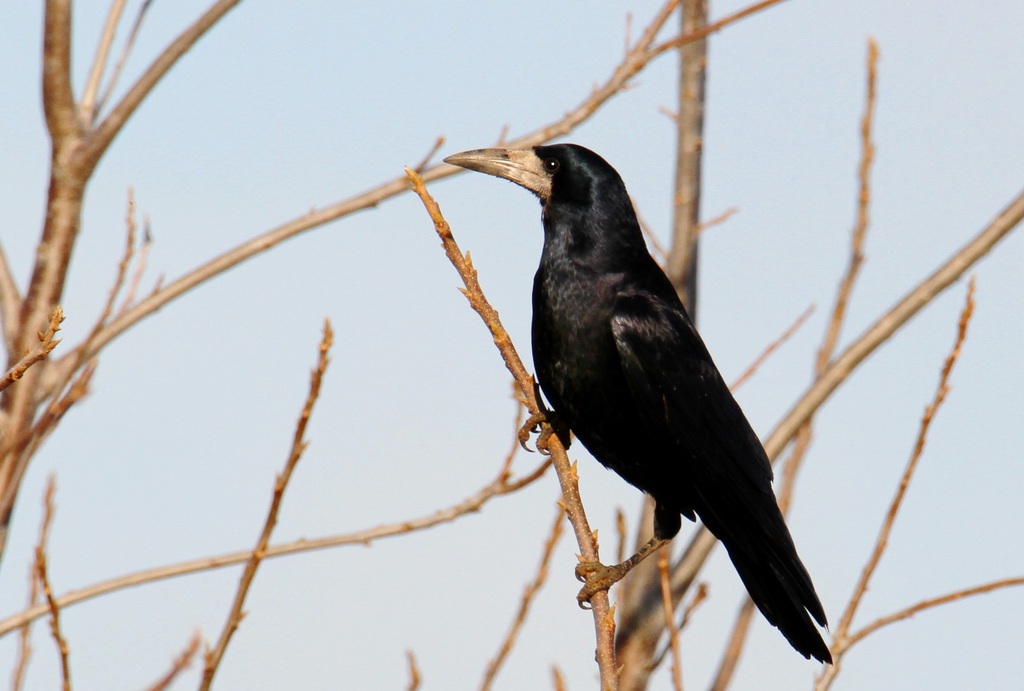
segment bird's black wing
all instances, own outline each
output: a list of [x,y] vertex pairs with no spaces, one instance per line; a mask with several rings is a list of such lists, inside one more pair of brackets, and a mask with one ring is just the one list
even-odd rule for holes
[[[673,506],[679,511],[695,509],[706,526],[723,542],[749,593],[769,621],[779,628],[800,652],[822,659],[829,654],[807,612],[822,626],[826,625],[825,615],[809,577],[799,559],[771,487],[772,469],[761,445],[709,355],[705,345],[680,306],[645,291],[624,292],[616,301],[611,326],[620,360],[636,408],[644,420],[646,431],[673,457],[650,460],[659,465],[665,487],[651,491],[658,503],[671,505],[674,496],[686,496],[695,506]],[[686,483],[675,495],[671,484]]]

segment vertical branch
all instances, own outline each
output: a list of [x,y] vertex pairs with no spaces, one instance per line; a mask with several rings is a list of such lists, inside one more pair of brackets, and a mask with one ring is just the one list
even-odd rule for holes
[[310,390],[296,425],[291,449],[283,472],[276,477],[271,504],[261,534],[241,577],[233,604],[217,644],[213,650],[207,651],[200,691],[208,691],[231,638],[241,622],[245,600],[257,570],[266,554],[272,532],[276,524],[282,498],[292,474],[306,447],[305,432],[315,404],[319,396],[323,376],[329,363],[329,352],[333,342],[333,333],[329,320],[325,320],[322,339],[319,346],[318,363],[311,375]]
[[669,648],[672,654],[671,671],[674,691],[683,691],[682,668],[682,660],[678,630],[675,625],[674,618],[674,603],[672,598],[669,569],[669,549],[665,546],[660,549],[657,562],[662,601],[665,619],[665,625],[669,638]]
[[[673,237],[666,264],[667,272],[691,317],[696,323],[697,305],[697,267],[703,133],[707,55],[707,39],[701,39],[682,44],[678,49],[679,67],[679,111],[676,118],[677,140],[676,172],[673,203]],[[692,35],[706,27],[708,19],[708,0],[684,0],[681,14],[681,35]]]
[[97,94],[108,60],[109,53],[115,34],[116,29],[126,4],[126,0],[113,0],[106,20],[79,106],[79,118],[82,128],[91,128],[95,115]]

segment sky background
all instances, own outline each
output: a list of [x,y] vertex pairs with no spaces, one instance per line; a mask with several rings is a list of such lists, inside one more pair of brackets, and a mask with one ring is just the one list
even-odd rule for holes
[[[459,283],[418,200],[407,194],[296,238],[188,293],[111,344],[101,357],[91,396],[72,411],[36,458],[25,479],[0,574],[0,613],[23,608],[46,477],[56,473],[58,507],[49,547],[50,576],[58,593],[152,566],[250,547],[260,532],[275,475],[286,458],[325,315],[337,330],[332,363],[307,437],[311,442],[285,497],[274,542],[348,532],[415,517],[462,500],[492,479],[510,443],[514,412],[508,376],[484,328],[456,289]],[[699,327],[727,381],[733,379],[810,304],[818,307],[806,326],[736,394],[756,430],[765,437],[806,386],[847,250],[854,213],[867,36],[875,36],[881,49],[871,220],[864,267],[841,343],[847,343],[993,218],[1024,185],[1023,4],[1009,0],[978,3],[789,0],[710,39],[702,208],[706,219],[737,206],[729,222],[706,232],[701,245]],[[655,8],[645,3],[292,3],[243,2],[182,59],[128,123],[93,176],[63,305],[65,344],[83,339],[103,305],[123,248],[126,191],[130,187],[154,234],[143,290],[283,222],[388,181],[421,160],[439,135],[448,138],[437,158],[532,130],[574,108],[622,57],[627,13],[637,34]],[[216,681],[222,689],[405,689],[406,649],[416,652],[425,689],[475,689],[533,574],[559,492],[551,472],[539,482],[449,526],[378,542],[265,562]],[[977,266],[977,308],[947,402],[934,423],[924,457],[854,628],[928,597],[1024,572],[1023,370],[1024,238],[1018,230]],[[876,536],[953,339],[967,283],[961,280],[919,315],[837,392],[821,412],[789,522],[833,625],[837,623]],[[847,655],[834,689],[1016,689],[1022,676],[1024,590],[1018,587],[929,611],[872,636]],[[241,570],[234,568],[148,585],[74,606],[62,615],[76,690],[139,689],[159,678],[196,628],[217,639]],[[43,215],[49,153],[40,100],[41,2],[0,6],[0,238],[21,286],[27,283]],[[486,176],[465,173],[431,187],[529,367],[530,285],[542,240],[538,203],[523,190]],[[595,149],[620,171],[639,211],[664,240],[669,222],[675,128],[659,108],[675,109],[675,58],[668,54],[566,140]],[[592,618],[575,606],[574,543],[567,535],[554,556],[551,576],[495,689],[551,688],[550,666],[559,665],[571,690],[595,688]],[[687,688],[707,688],[741,599],[742,586],[720,548],[702,573],[711,595],[682,637]],[[815,670],[757,615],[733,689],[810,689]],[[611,560],[616,506],[634,523],[641,496],[574,445],[585,505]],[[194,2],[154,2],[121,82],[121,91],[206,5]],[[79,3],[74,25],[74,82],[80,94],[105,14],[99,3]],[[56,689],[60,667],[45,623],[39,622],[26,689]],[[0,669],[14,668],[16,635],[0,638]],[[746,4],[722,1],[711,6],[716,19]],[[199,673],[195,664],[174,688],[194,687]],[[532,469],[537,456],[519,456],[515,468]],[[650,688],[670,686],[663,671]]]

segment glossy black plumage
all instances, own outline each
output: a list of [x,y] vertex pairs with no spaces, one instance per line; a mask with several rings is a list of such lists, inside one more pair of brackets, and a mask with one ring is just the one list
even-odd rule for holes
[[722,378],[667,277],[648,252],[626,189],[618,173],[597,154],[576,145],[560,144],[519,151],[479,150],[448,157],[451,163],[512,180],[539,195],[543,206],[544,248],[533,289],[533,353],[539,383],[555,411],[596,459],[656,500],[656,537],[671,538],[679,531],[681,514],[693,520],[696,514],[726,548],[746,588],[763,614],[803,656],[832,661],[812,619],[824,627],[827,620],[810,578],[799,559],[771,487],[772,469],[762,446]]

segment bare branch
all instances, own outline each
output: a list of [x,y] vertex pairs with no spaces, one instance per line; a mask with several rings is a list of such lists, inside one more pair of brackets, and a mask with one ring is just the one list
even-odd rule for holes
[[[969,282],[965,304],[960,315],[955,342],[951,351],[945,360],[934,397],[924,411],[913,451],[906,465],[896,492],[891,502],[872,551],[855,586],[846,608],[833,635],[832,651],[834,656],[841,665],[841,657],[850,646],[848,634],[855,614],[888,543],[888,539],[904,498],[925,446],[928,431],[935,415],[943,403],[949,391],[949,377],[960,353],[974,308],[974,279]],[[827,689],[838,672],[838,663],[833,670],[823,671],[816,688]]]
[[176,657],[172,663],[171,669],[159,680],[156,683],[149,687],[147,691],[165,691],[182,672],[190,666],[192,661],[199,649],[202,639],[202,634],[197,630],[190,639],[185,649]]
[[58,306],[51,316],[48,330],[44,333],[38,333],[40,343],[32,350],[27,353],[7,371],[5,375],[0,378],[0,391],[5,389],[23,376],[30,367],[48,356],[62,340],[53,338],[60,329],[60,324],[64,321],[63,309]]
[[314,407],[319,395],[323,377],[330,360],[329,352],[333,342],[333,333],[329,320],[325,320],[316,368],[312,371],[309,393],[297,422],[290,452],[283,471],[276,478],[270,507],[260,536],[242,574],[231,610],[216,646],[206,653],[203,675],[199,690],[208,691],[231,638],[241,622],[245,600],[259,566],[265,556],[273,530],[276,525],[281,502],[289,481],[306,447],[305,432]]
[[[527,372],[499,318],[497,312],[486,299],[477,280],[477,273],[468,256],[463,255],[455,241],[449,225],[442,215],[438,205],[426,190],[423,179],[407,167],[406,172],[416,192],[430,215],[448,258],[456,268],[466,287],[463,293],[486,324],[501,355],[519,388],[522,399],[533,416],[541,412],[535,396],[532,376]],[[575,534],[584,561],[599,561],[598,547],[595,535],[590,529],[579,493],[575,464],[570,463],[564,447],[557,434],[550,434],[547,447],[562,489],[564,506]],[[618,688],[618,675],[614,652],[614,619],[607,592],[603,590],[591,600],[597,643],[596,655],[601,675],[602,691],[613,691]],[[545,423],[546,430],[551,427]]]
[[[82,155],[84,165],[91,169],[98,161],[116,135],[149,93],[179,59],[228,12],[238,4],[241,0],[217,0],[208,10],[186,29],[159,55],[95,129],[88,135]],[[139,22],[143,15],[140,11]]]
[[777,339],[768,345],[732,383],[729,388],[734,391],[740,387],[751,378],[765,361],[799,330],[815,310],[815,305],[810,305]]
[[419,163],[413,168],[417,173],[421,173],[423,170],[430,162],[437,153],[444,145],[446,140],[442,135],[436,139],[434,144],[430,150]]
[[754,602],[747,596],[741,605],[727,645],[714,680],[710,687],[710,691],[725,691],[729,685],[743,649],[747,632],[752,621],[754,611]]
[[408,691],[417,691],[421,684],[421,674],[412,650],[408,650],[406,653],[409,670],[410,680],[408,687],[407,686]]
[[845,642],[847,650],[861,640],[879,629],[902,620],[909,618],[922,611],[962,599],[1009,587],[1024,585],[1024,577],[1014,577],[991,582],[971,588],[960,590],[941,596],[925,600],[874,621],[848,637]]
[[108,101],[114,90],[129,56],[132,50],[146,14],[151,6],[153,0],[144,0],[139,9],[114,69],[101,97],[94,108],[93,115],[101,110]]
[[42,527],[35,553],[36,576],[38,580],[50,613],[50,627],[52,636],[56,643],[61,661],[63,691],[70,691],[69,647],[61,631],[60,620],[60,608],[53,596],[52,588],[49,579],[47,567],[46,546],[54,513],[53,497],[55,492],[55,481],[52,475],[48,478],[44,499],[44,515]]
[[113,0],[110,8],[107,17],[79,106],[79,120],[83,128],[90,128],[94,120],[97,93],[107,62],[111,45],[127,0]]
[[541,559],[533,579],[525,588],[517,612],[497,654],[488,664],[481,687],[482,691],[489,690],[494,680],[508,656],[525,621],[534,598],[543,586],[548,574],[551,557],[561,537],[564,518],[564,509],[559,507],[554,521],[543,549]]
[[659,551],[657,563],[659,572],[661,593],[665,622],[665,628],[669,636],[669,648],[672,654],[671,672],[674,691],[683,691],[682,666],[682,661],[679,638],[679,633],[674,621],[674,604],[671,591],[669,568],[669,545],[664,545]]

